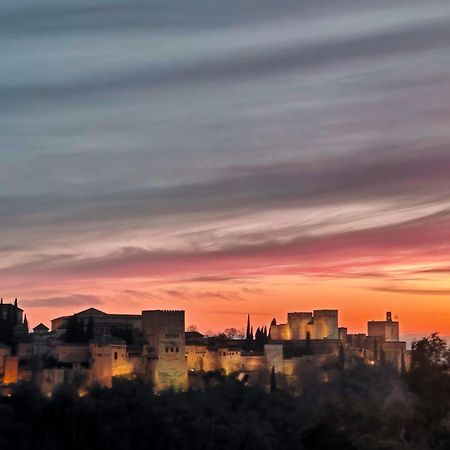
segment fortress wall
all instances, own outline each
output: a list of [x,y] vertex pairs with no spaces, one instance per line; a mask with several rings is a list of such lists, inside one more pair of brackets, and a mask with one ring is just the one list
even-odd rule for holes
[[223,371],[227,374],[239,371],[242,367],[241,351],[237,349],[220,348],[217,350],[218,358],[218,369]]
[[314,310],[314,326],[313,331],[311,337],[313,339],[339,339],[338,326],[338,310]]
[[292,339],[289,324],[281,324],[277,325],[271,325],[270,330],[270,335],[272,340],[290,340]]
[[293,312],[288,314],[288,324],[290,328],[291,332],[291,339],[298,339],[302,340],[306,339],[306,335],[308,330],[308,325],[311,321],[313,316],[311,312]]
[[280,344],[266,344],[264,347],[265,360],[266,364],[266,370],[271,371],[273,366],[275,368],[275,372],[280,373],[278,372],[283,372],[283,346]]

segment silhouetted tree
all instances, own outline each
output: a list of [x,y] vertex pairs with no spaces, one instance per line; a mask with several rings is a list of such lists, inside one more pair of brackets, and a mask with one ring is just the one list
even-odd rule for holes
[[271,370],[270,387],[270,392],[274,393],[277,389],[277,382],[276,377],[275,368],[273,365]]
[[95,335],[94,330],[94,321],[92,317],[90,317],[87,324],[85,334],[85,339],[87,342],[94,338]]
[[306,338],[305,351],[307,355],[311,355],[312,353],[311,340],[311,336],[310,331],[307,331],[306,334]]
[[421,400],[420,405],[422,414],[426,419],[428,428],[436,433],[441,432],[443,425],[442,420],[450,420],[450,389],[449,360],[450,356],[449,348],[445,340],[439,337],[438,333],[434,333],[429,336],[413,342],[411,352],[411,366],[407,378],[410,388]]
[[250,315],[248,314],[247,322],[246,333],[246,337],[245,335],[246,340],[250,340],[251,327],[250,322]]
[[265,344],[268,342],[268,338],[265,330],[261,328],[260,330],[259,326],[256,331],[255,338],[256,349],[261,350],[263,349]]
[[29,327],[27,317],[25,314],[23,324],[26,331],[27,334],[29,331]]
[[339,348],[338,361],[338,367],[341,371],[342,370],[345,368],[345,363],[346,361],[344,349],[342,345],[342,343]]

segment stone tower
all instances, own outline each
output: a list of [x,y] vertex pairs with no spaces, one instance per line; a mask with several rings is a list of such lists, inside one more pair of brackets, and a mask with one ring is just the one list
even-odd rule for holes
[[154,389],[158,391],[168,389],[183,390],[187,388],[187,365],[185,353],[185,315],[184,311],[161,310],[142,311],[142,332],[149,346],[150,353],[154,357],[152,366]]

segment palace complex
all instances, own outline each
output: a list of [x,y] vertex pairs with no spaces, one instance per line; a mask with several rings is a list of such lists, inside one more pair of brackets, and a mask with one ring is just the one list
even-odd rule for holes
[[246,382],[267,384],[273,372],[279,380],[279,385],[294,392],[301,393],[301,379],[312,372],[326,382],[336,371],[357,363],[388,365],[398,371],[406,370],[409,355],[405,343],[399,340],[399,324],[388,311],[385,320],[368,322],[367,334],[350,334],[345,327],[338,327],[338,310],[316,310],[312,312],[288,312],[286,323],[278,324],[274,319],[269,327],[258,328],[254,335],[249,316],[245,337],[237,338],[223,335],[207,336],[195,331],[185,331],[185,311],[159,310],[142,311],[141,315],[127,314],[109,314],[92,307],[72,315],[52,319],[50,328],[41,323],[30,332],[26,316],[16,301],[5,304],[2,299],[0,306],[0,392],[6,393],[11,385],[21,382],[34,382],[49,396],[58,384],[72,384],[81,392],[94,383],[110,387],[116,377],[148,380],[156,391],[167,389],[183,390],[198,386],[215,376],[235,376]]

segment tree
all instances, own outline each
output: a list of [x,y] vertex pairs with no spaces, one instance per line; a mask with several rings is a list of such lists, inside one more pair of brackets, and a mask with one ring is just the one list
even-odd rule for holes
[[338,361],[338,366],[339,370],[343,370],[345,367],[345,363],[346,361],[344,349],[342,345],[342,343],[339,348]]
[[412,343],[411,352],[411,372],[420,372],[424,374],[437,371],[444,371],[449,369],[449,349],[446,341],[439,337],[439,334],[435,332],[428,337],[426,337]]
[[255,334],[255,340],[256,348],[260,350],[261,350],[265,347],[264,346],[268,341],[267,333],[266,329],[258,327]]
[[272,392],[272,393],[277,391],[277,382],[276,377],[275,368],[273,365],[271,370],[270,387],[270,392]]
[[248,313],[247,323],[245,339],[248,340],[250,340],[250,335],[251,331],[250,324],[250,316]]
[[438,333],[434,333],[429,336],[413,342],[411,352],[411,365],[410,370],[407,376],[407,381],[411,390],[417,395],[420,400],[420,409],[427,422],[427,427],[431,430],[439,430],[443,427],[442,421],[449,418],[450,414],[450,385],[449,364],[449,348],[445,340],[439,337]]
[[76,314],[68,318],[65,338],[66,342],[71,342],[78,343],[87,342],[88,338],[85,328],[83,320],[80,320]]
[[307,331],[306,334],[306,353],[307,355],[311,355],[312,353],[311,340],[311,336],[310,331]]
[[30,332],[29,331],[29,327],[27,317],[25,314],[23,323],[25,330],[26,328],[26,333]]
[[233,327],[232,327],[224,330],[223,333],[224,334],[226,335],[228,339],[239,339],[244,337],[243,330],[239,330]]
[[85,334],[85,340],[89,342],[90,340],[94,338],[95,333],[94,332],[94,321],[92,317],[90,317],[87,324]]

